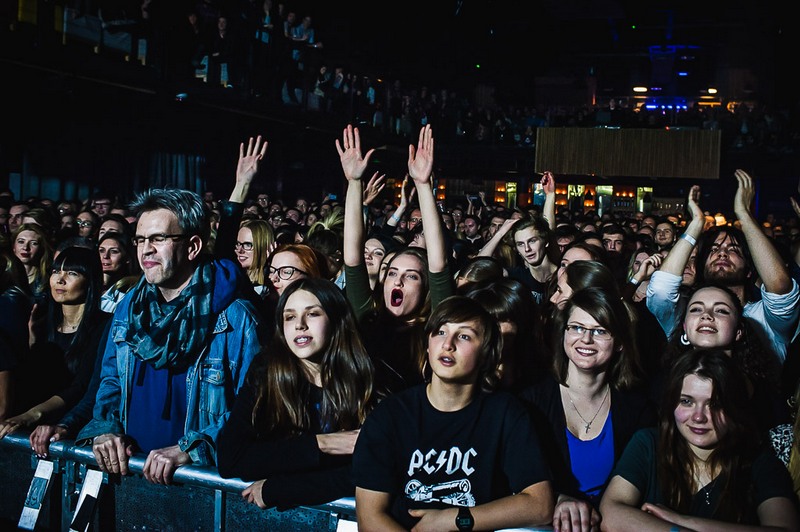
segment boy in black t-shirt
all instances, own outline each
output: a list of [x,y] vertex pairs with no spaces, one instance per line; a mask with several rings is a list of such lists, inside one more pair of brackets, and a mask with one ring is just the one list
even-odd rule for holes
[[426,325],[427,344],[426,383],[389,396],[368,416],[357,440],[353,461],[358,525],[360,530],[392,530],[409,529],[419,523],[430,529],[460,529],[494,529],[543,525],[552,523],[554,501],[550,471],[541,454],[538,439],[524,406],[513,396],[505,392],[492,392],[496,385],[502,342],[497,322],[473,299],[453,295],[438,306]]

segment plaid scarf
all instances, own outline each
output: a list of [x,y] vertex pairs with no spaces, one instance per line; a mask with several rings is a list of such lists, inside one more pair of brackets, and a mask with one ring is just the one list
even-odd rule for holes
[[133,289],[132,300],[129,309],[129,326],[126,339],[136,357],[152,365],[157,369],[168,368],[177,373],[188,368],[197,358],[211,338],[211,334],[216,322],[216,316],[212,308],[214,294],[215,266],[211,261],[203,261],[196,269],[189,284],[176,299],[172,300],[169,305],[160,305],[159,300],[159,292],[157,287],[147,282],[144,276]]

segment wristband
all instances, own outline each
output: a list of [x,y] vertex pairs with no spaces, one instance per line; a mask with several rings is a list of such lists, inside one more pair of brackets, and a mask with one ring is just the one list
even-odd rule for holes
[[392,214],[390,218],[390,220],[394,220],[395,222],[399,222],[400,220],[400,218],[395,216],[395,214]]
[[685,240],[686,241],[693,247],[697,244],[697,242],[695,238],[688,234],[684,233],[685,234],[682,234],[680,238]]
[[629,283],[635,286],[638,286],[640,283],[641,282],[632,277],[629,281]]

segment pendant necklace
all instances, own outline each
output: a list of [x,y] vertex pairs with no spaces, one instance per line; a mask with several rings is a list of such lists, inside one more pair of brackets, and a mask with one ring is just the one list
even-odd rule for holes
[[567,392],[569,400],[575,411],[583,422],[584,423],[585,431],[588,434],[592,424],[598,416],[604,405],[609,395],[610,391],[610,387],[607,387],[603,400],[600,405],[598,409],[594,415],[591,419],[587,421],[581,414],[574,403],[568,389]]

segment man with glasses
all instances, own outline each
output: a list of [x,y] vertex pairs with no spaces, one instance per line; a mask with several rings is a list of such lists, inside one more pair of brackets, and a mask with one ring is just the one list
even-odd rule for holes
[[91,441],[95,457],[101,470],[110,473],[129,474],[128,459],[136,451],[148,454],[143,471],[146,480],[159,484],[169,484],[177,467],[185,464],[212,465],[216,463],[216,438],[232,407],[234,398],[243,382],[250,364],[266,339],[259,314],[243,290],[250,284],[238,264],[226,259],[213,260],[206,250],[210,229],[207,210],[200,195],[185,190],[153,189],[138,195],[130,208],[138,215],[134,240],[143,277],[116,308],[109,340],[103,357],[101,383],[96,396],[93,418],[76,437],[79,444]]

